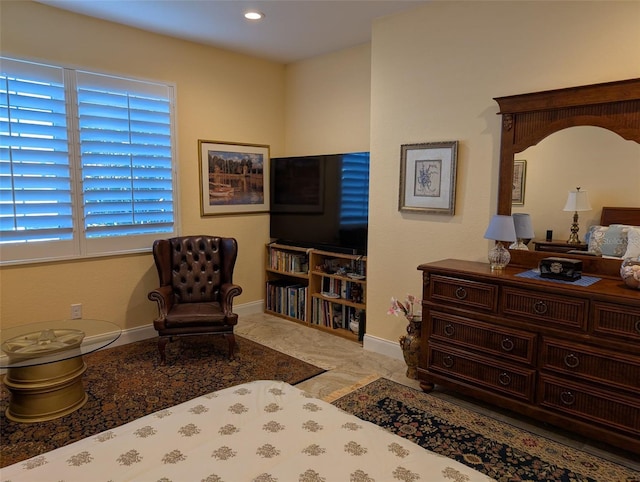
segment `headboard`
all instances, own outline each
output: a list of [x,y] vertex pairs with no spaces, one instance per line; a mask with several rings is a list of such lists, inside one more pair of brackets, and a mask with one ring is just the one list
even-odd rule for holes
[[622,224],[636,226],[640,226],[640,208],[636,207],[603,207],[602,209],[600,225],[604,226],[608,226],[612,224]]

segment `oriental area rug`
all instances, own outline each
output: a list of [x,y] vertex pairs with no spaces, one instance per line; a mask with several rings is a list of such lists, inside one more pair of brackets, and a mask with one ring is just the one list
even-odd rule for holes
[[322,373],[323,369],[236,335],[238,349],[232,360],[228,359],[227,340],[220,336],[186,337],[177,339],[167,345],[167,365],[160,364],[156,338],[149,339],[92,353],[83,357],[88,368],[83,377],[89,401],[80,409],[66,416],[50,421],[25,424],[11,421],[4,415],[10,398],[4,386],[0,398],[0,467],[4,467],[131,421],[140,417],[214,391],[254,380],[279,380],[293,385]]
[[334,405],[364,420],[374,423],[423,447],[471,467],[501,482],[524,481],[595,482],[640,482],[640,472],[521,429],[512,425],[478,413],[420,391],[383,378],[379,378],[332,401]]

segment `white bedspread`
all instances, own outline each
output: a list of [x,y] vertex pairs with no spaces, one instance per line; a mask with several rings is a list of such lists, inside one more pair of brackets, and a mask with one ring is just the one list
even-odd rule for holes
[[311,397],[291,385],[275,381],[256,381],[215,392],[141,418],[124,425],[5,468],[0,469],[1,481],[174,481],[237,482],[248,481],[271,482],[318,481],[335,482],[440,481],[459,482],[492,480],[482,474],[452,460],[435,454],[368,422],[363,421],[327,403]]

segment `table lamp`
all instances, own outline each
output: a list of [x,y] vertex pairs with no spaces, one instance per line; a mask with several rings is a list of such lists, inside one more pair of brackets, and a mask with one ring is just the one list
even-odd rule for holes
[[528,246],[524,242],[524,240],[530,241],[535,236],[530,215],[525,213],[516,213],[512,214],[515,230],[517,240],[509,246],[509,249],[524,250],[529,250]]
[[490,239],[495,241],[495,245],[490,250],[488,254],[488,259],[492,270],[501,270],[508,264],[511,258],[509,251],[504,247],[503,242],[510,242],[517,241],[514,222],[512,216],[502,215],[494,215],[484,235],[484,239]]
[[571,228],[571,234],[567,242],[569,244],[581,244],[578,235],[579,228],[578,221],[578,211],[588,211],[592,210],[586,191],[580,191],[580,187],[577,187],[575,191],[569,191],[567,201],[562,211],[574,211],[573,221]]

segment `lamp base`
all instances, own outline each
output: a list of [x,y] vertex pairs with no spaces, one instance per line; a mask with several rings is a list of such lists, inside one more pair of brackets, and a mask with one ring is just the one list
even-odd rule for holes
[[505,268],[510,261],[511,256],[508,250],[504,247],[500,241],[497,241],[494,247],[489,251],[488,256],[488,260],[490,264],[491,270],[501,270]]
[[580,244],[580,240],[578,236],[579,228],[578,219],[578,215],[577,210],[574,214],[573,218],[573,222],[571,226],[571,233],[569,238],[566,243],[572,245],[576,245]]
[[580,244],[580,240],[577,234],[572,232],[572,233],[567,241],[567,244],[574,245],[578,245]]
[[522,238],[518,238],[518,240],[510,245],[508,249],[517,250],[529,250],[528,246],[525,244],[523,239]]

